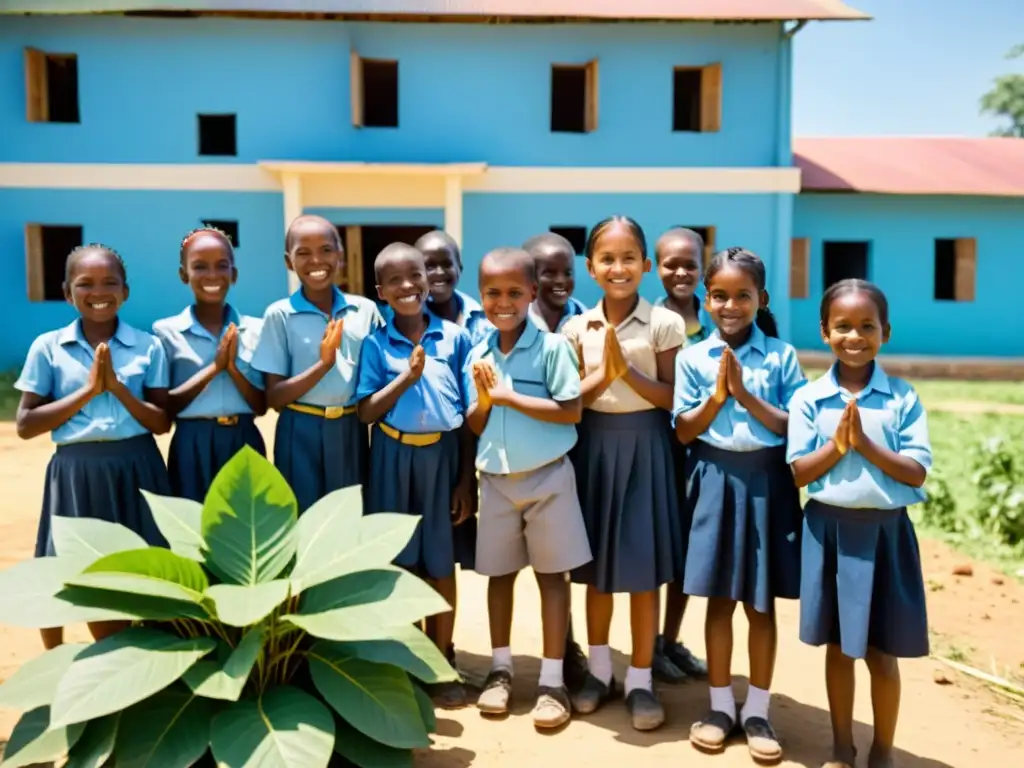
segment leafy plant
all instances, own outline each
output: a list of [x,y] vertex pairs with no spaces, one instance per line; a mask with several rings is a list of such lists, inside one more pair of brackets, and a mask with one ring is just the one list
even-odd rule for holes
[[921,521],[928,526],[950,533],[960,533],[964,531],[965,521],[958,513],[956,502],[948,482],[941,473],[933,471],[929,473],[925,487],[926,499],[921,506]]
[[1024,543],[1024,459],[1007,440],[1001,437],[994,437],[979,443],[974,449],[972,482],[978,490],[976,515],[980,523],[988,530],[995,534],[1001,542],[1014,547]]
[[170,549],[151,547],[126,527],[100,520],[55,518],[53,522],[57,556],[29,560],[0,573],[0,621],[22,627],[41,628],[113,620],[130,620],[131,627],[90,645],[62,645],[25,664],[0,687],[0,705],[24,711],[6,746],[3,768],[15,768],[68,756],[69,768],[184,768],[213,758],[226,768],[312,768],[351,763],[369,768],[412,765],[411,748],[426,747],[436,723],[430,700],[410,676],[427,683],[456,679],[456,672],[414,623],[451,607],[416,576],[389,565],[413,534],[417,518],[395,514],[363,516],[358,486],[331,493],[299,517],[295,497],[275,467],[246,447],[221,470],[203,504],[146,493],[146,499]]

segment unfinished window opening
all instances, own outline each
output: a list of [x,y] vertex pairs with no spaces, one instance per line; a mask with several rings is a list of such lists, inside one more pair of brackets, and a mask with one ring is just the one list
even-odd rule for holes
[[29,301],[64,301],[63,283],[66,260],[71,251],[83,244],[83,228],[79,225],[56,225],[28,224],[25,229],[27,290]]
[[586,133],[597,130],[597,88],[597,60],[581,65],[552,65],[551,86],[551,132]]
[[585,255],[586,244],[588,231],[585,226],[575,226],[553,225],[548,228],[551,233],[559,235],[567,239],[572,246],[576,255]]
[[30,48],[25,48],[26,101],[26,115],[29,122],[80,123],[77,56],[73,54],[53,54]]
[[399,77],[398,62],[393,60],[364,59],[353,53],[351,59],[351,88],[353,125],[360,127],[398,127],[399,123],[398,99],[399,95]]
[[720,63],[701,67],[675,67],[673,74],[673,132],[718,132],[721,127],[722,71]]
[[202,226],[219,230],[227,236],[233,248],[237,248],[240,246],[239,235],[239,223],[235,220],[218,220],[208,219],[202,221]]
[[344,262],[336,278],[336,282],[341,290],[380,301],[376,291],[374,264],[377,256],[387,245],[398,242],[413,245],[422,236],[437,229],[437,225],[415,224],[371,225],[348,225],[341,224],[335,225],[344,245],[345,257]]
[[683,228],[691,230],[697,233],[702,239],[704,243],[704,249],[701,258],[701,262],[702,272],[705,272],[709,266],[716,249],[716,228],[713,226],[695,226],[679,225]]
[[805,299],[809,297],[810,289],[810,240],[806,238],[793,238],[791,242],[789,294],[791,299]]
[[934,299],[940,301],[952,301],[969,302],[975,299],[976,241],[972,238],[955,238],[953,239],[936,239],[934,251],[935,266],[934,271]]
[[865,241],[825,241],[823,245],[823,289],[827,290],[833,284],[845,279],[868,280],[868,265],[869,243]]
[[198,155],[203,156],[237,156],[237,122],[235,114],[201,114],[197,116],[198,122]]

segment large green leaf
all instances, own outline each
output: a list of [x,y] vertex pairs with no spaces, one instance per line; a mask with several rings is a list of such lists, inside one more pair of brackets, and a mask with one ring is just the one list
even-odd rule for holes
[[393,665],[405,670],[424,682],[433,683],[457,680],[459,676],[433,642],[421,631],[413,625],[402,625],[391,630],[388,639],[336,643],[339,650],[354,656],[373,662]]
[[113,553],[148,547],[147,542],[135,532],[121,524],[93,518],[77,518],[54,516],[51,521],[53,539],[56,552],[59,557],[76,556],[89,557],[94,560]]
[[78,606],[59,596],[67,580],[80,574],[96,558],[79,556],[75,557],[45,557],[26,560],[0,573],[0,623],[34,629],[67,626],[74,623],[132,619],[131,615],[115,610]]
[[327,702],[351,725],[374,740],[391,747],[402,748],[426,747],[430,743],[409,678],[403,671],[394,667],[365,661],[340,651],[334,644],[321,642],[313,646],[307,656],[313,681],[317,689]]
[[211,732],[213,754],[221,768],[327,768],[334,744],[335,724],[331,712],[316,698],[294,687],[283,686],[271,689],[259,698],[244,700],[231,705],[214,719]]
[[413,768],[414,763],[413,754],[410,749],[398,749],[386,746],[371,739],[347,723],[339,719],[336,724],[335,752],[361,768]]
[[84,644],[65,644],[49,650],[21,666],[15,673],[0,685],[0,707],[13,708],[25,711],[52,704],[54,694],[58,683],[79,653],[88,646]]
[[42,706],[25,713],[17,723],[4,749],[4,759],[0,768],[19,768],[49,761],[62,757],[81,735],[85,726],[81,724],[74,724],[67,727],[58,727],[52,723],[49,707]]
[[267,616],[287,599],[290,591],[290,581],[283,579],[249,586],[226,584],[216,585],[209,588],[206,595],[214,601],[218,618],[224,623],[232,626],[245,627],[255,624]]
[[210,620],[210,611],[203,605],[185,601],[119,591],[111,591],[100,588],[69,586],[58,593],[58,597],[77,606],[114,610],[128,618],[144,620],[167,621],[184,618]]
[[222,700],[237,701],[252,670],[263,648],[266,632],[264,628],[258,627],[247,632],[236,648],[232,650],[223,664],[213,661],[200,661],[183,674],[183,680],[197,695]]
[[213,702],[179,686],[173,686],[133,706],[123,714],[126,724],[132,724],[119,730],[115,748],[116,768],[189,768],[209,749]]
[[429,695],[418,685],[413,684],[413,689],[424,725],[428,733],[437,733],[437,722],[434,704]]
[[113,753],[119,723],[120,713],[95,720],[85,724],[85,732],[70,750],[65,768],[102,768]]
[[93,563],[81,574],[68,580],[69,585],[129,593],[202,604],[205,591],[210,585],[201,565],[163,548],[151,547],[145,549],[121,552],[106,556]]
[[204,561],[202,550],[204,545],[201,529],[202,505],[190,499],[162,496],[143,490],[141,492],[147,502],[156,524],[172,551],[184,557],[200,562]]
[[296,564],[291,575],[297,586],[297,592],[341,575],[346,571],[337,572],[337,565],[356,542],[353,533],[357,531],[362,514],[362,491],[358,485],[333,491],[320,499],[300,516],[297,527],[297,541]]
[[133,627],[97,642],[79,654],[58,684],[53,704],[53,725],[66,725],[93,719],[122,710],[160,691],[176,680],[197,661],[217,645],[212,638],[183,639],[149,628]]
[[253,585],[271,581],[281,574],[296,552],[297,501],[289,486],[277,469],[247,445],[229,461],[218,473],[208,493],[202,512],[202,533],[207,566],[226,583]]

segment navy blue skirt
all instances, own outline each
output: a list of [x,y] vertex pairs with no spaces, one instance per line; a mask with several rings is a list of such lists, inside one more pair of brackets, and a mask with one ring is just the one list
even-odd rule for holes
[[124,525],[140,535],[152,546],[166,546],[166,542],[156,526],[148,506],[139,489],[162,495],[172,495],[167,471],[153,435],[148,433],[127,439],[76,443],[58,446],[47,467],[42,508],[35,550],[35,557],[56,555],[51,532],[51,519],[55,516],[99,519]]
[[459,467],[459,444],[457,432],[444,432],[439,442],[421,447],[406,445],[376,429],[372,436],[370,451],[370,481],[367,493],[366,513],[389,512],[416,515],[421,519],[412,538],[395,560],[396,564],[430,578],[439,579],[454,574],[455,562],[452,517],[452,493],[458,481]]
[[749,604],[762,613],[772,612],[774,598],[797,598],[800,593],[800,568],[802,521],[799,494],[786,461],[784,446],[745,452],[723,450],[698,440],[690,444],[687,460],[687,516],[691,521],[683,588],[687,595],[730,599]]
[[914,529],[905,508],[892,510],[840,508],[812,500],[806,505],[802,552],[802,568],[800,640],[811,645],[835,644],[850,658],[864,658],[869,647],[895,657],[923,657],[930,654],[925,591],[918,543]]
[[173,495],[203,502],[214,478],[223,466],[239,451],[247,445],[265,457],[266,451],[264,441],[252,414],[238,415],[237,424],[223,425],[210,418],[190,418],[176,420],[168,456],[168,470]]
[[577,475],[577,487],[593,560],[572,572],[572,581],[590,585],[605,593],[652,591],[676,578],[681,539],[671,444],[665,427],[666,413],[659,409],[629,413],[608,413],[585,410],[578,432],[578,442],[570,454]]
[[364,499],[368,462],[368,428],[360,422],[355,413],[332,419],[287,409],[281,410],[276,426],[274,448],[274,463],[291,487],[297,499],[299,512],[303,512],[324,496],[335,490],[356,485],[364,485]]

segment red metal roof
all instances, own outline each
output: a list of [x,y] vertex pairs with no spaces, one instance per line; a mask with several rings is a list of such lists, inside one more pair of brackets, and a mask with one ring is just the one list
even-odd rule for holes
[[199,13],[236,12],[394,16],[494,17],[553,19],[654,20],[840,20],[867,19],[871,17],[837,0],[300,0],[212,0],[202,3],[171,0],[0,0],[0,13],[116,13],[128,11],[187,11]]
[[912,195],[1024,196],[1024,138],[948,138],[880,137],[876,138],[803,138],[794,140],[794,162],[802,170],[802,189],[806,192],[849,192]]

